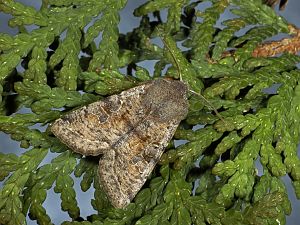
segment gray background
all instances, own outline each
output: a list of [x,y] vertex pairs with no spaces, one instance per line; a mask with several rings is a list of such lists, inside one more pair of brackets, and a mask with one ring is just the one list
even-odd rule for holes
[[[48,196],[46,200],[43,204],[51,218],[53,223],[58,224],[65,220],[69,220],[69,215],[65,212],[61,211],[60,206],[61,201],[59,195],[54,193],[53,189],[48,190]],[[120,32],[125,33],[132,30],[132,28],[137,27],[139,24],[140,19],[133,16],[132,14],[132,10],[146,1],[138,1],[130,0],[127,5],[126,8],[121,11],[121,21],[119,26]],[[78,190],[77,200],[81,211],[81,216],[85,218],[86,216],[97,212],[91,207],[90,200],[93,197],[93,189],[91,189],[85,193],[80,190],[80,179],[76,178],[73,175],[75,182],[75,189]],[[282,178],[286,184],[293,210],[291,215],[287,217],[287,225],[299,224],[300,217],[298,215],[300,208],[300,201],[297,200],[290,182],[290,180],[287,176]],[[285,10],[278,13],[286,18],[290,22],[300,27],[300,1],[296,0],[290,0]],[[11,140],[9,136],[3,133],[0,133],[0,152],[5,153],[14,153],[18,155],[22,154],[25,151],[19,147],[19,143]],[[7,25],[7,21],[12,17],[1,12],[0,13],[0,32],[14,35],[17,33],[17,29],[11,28]],[[41,5],[41,1],[20,0],[23,4],[30,5],[38,9]],[[148,61],[139,64],[147,68],[152,72],[154,63],[153,61]],[[46,159],[42,163],[49,163],[57,155],[53,153],[49,153]],[[222,15],[221,20],[232,17],[228,11]],[[34,221],[28,220],[28,224],[38,224]],[[21,113],[25,113],[27,110],[21,110]],[[0,182],[0,187],[2,186],[3,182]]]

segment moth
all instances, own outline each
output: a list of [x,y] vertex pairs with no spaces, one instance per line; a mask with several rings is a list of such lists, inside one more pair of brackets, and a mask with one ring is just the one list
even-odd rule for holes
[[75,152],[87,156],[96,156],[101,155],[99,162],[98,174],[101,186],[106,193],[112,205],[117,208],[123,208],[128,205],[142,187],[148,177],[159,160],[165,148],[175,132],[180,122],[186,117],[188,110],[188,104],[187,95],[188,89],[187,85],[180,81],[162,78],[154,80],[124,91],[117,95],[113,95],[73,111],[56,120],[51,127],[51,130],[57,138]]

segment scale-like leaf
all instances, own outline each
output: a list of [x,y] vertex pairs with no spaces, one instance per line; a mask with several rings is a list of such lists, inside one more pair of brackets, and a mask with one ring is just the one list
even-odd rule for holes
[[[256,224],[286,224],[286,216],[292,212],[286,188],[280,177],[289,175],[296,195],[300,199],[300,162],[297,148],[300,137],[300,86],[298,65],[300,58],[295,53],[299,51],[299,28],[291,25],[271,8],[279,1],[250,0],[246,1],[228,0],[189,1],[185,0],[155,0],[136,5],[132,12],[136,17],[140,17],[140,24],[131,31],[120,35],[120,12],[131,1],[107,0],[54,0],[42,1],[40,9],[12,0],[1,0],[0,11],[11,16],[8,24],[17,30],[16,36],[0,32],[0,131],[9,135],[12,140],[19,141],[22,148],[27,148],[21,156],[0,153],[0,180],[4,182],[0,190],[0,224],[26,224],[26,220],[36,220],[38,224],[111,225],[148,224],[155,225]],[[136,86],[161,75],[178,79],[189,86],[189,112],[178,128],[171,142],[143,187],[129,205],[123,209],[113,209],[97,177],[99,157],[81,156],[73,153],[50,132],[51,122],[72,110]],[[94,190],[94,199],[88,199],[94,209],[85,219],[81,217],[76,195],[80,195],[80,190],[75,190],[73,174],[81,180],[81,191]],[[71,217],[66,221],[54,221],[45,203],[52,188],[61,197],[61,208]],[[270,43],[270,39],[279,33],[286,35],[285,39]],[[53,157],[50,163],[40,164],[50,150]],[[154,60],[154,70],[142,66],[149,60]],[[223,20],[223,13],[232,13],[233,18]],[[28,113],[20,113],[19,109],[27,109]],[[258,163],[263,169],[258,174]],[[280,1],[284,6],[287,1]]]

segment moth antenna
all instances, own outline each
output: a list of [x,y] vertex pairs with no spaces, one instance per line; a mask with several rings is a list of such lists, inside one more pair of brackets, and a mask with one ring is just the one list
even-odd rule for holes
[[[181,81],[183,82],[181,68],[179,64],[177,59],[176,58],[167,42],[162,34],[160,30],[158,30],[158,35],[161,39],[168,51],[170,53],[173,60],[175,64],[176,65],[180,80]],[[204,100],[212,109],[219,118],[224,124],[227,124],[223,117],[220,114],[217,110],[203,95],[192,90],[188,90],[192,93],[198,96]]]
[[162,36],[160,29],[158,32],[158,36],[159,35],[161,39],[164,44],[164,45],[167,49],[173,59],[173,60],[176,65],[180,81],[182,81],[183,82],[181,69],[178,62],[176,58],[171,50],[171,49],[165,39],[163,35]]
[[196,92],[192,90],[189,90],[190,92],[198,96],[204,100],[211,108],[215,113],[224,124],[227,124],[223,117],[220,114],[217,110],[204,96],[199,93]]

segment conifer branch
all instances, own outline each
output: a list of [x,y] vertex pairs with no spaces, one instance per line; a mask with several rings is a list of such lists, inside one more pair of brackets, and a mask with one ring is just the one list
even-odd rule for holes
[[[275,13],[272,7],[278,5],[282,9],[287,4],[286,0],[268,0],[264,1],[256,0],[210,0],[208,6],[202,9],[202,1],[172,0],[149,0],[134,10],[134,15],[141,18],[139,26],[124,34],[119,34],[120,12],[127,4],[127,0],[88,0],[44,0],[40,10],[13,0],[1,0],[0,11],[10,15],[9,25],[19,30],[18,35],[0,34],[0,131],[6,134],[8,138],[20,142],[21,155],[0,153],[0,180],[4,182],[0,190],[0,224],[23,225],[30,219],[40,224],[88,225],[133,224],[145,225],[176,224],[285,224],[286,216],[291,213],[290,199],[281,177],[286,175],[290,177],[296,196],[300,199],[300,162],[297,150],[300,137],[300,73],[297,65],[300,61],[300,30]],[[86,157],[73,153],[50,132],[51,122],[70,111],[160,76],[164,73],[186,82],[194,94],[189,97],[189,112],[180,125],[157,165],[143,187],[127,207],[123,209],[114,208],[99,184],[98,173],[98,158]],[[65,221],[55,221],[44,203],[51,188],[58,194],[62,212],[67,212],[70,218]],[[90,200],[94,211],[85,219],[80,214],[81,207],[75,198],[82,192],[93,189],[94,193]],[[230,10],[236,17],[223,21],[221,29],[215,25],[226,10]],[[155,60],[154,72],[141,65],[149,60]],[[277,41],[264,42],[280,33],[290,36]],[[81,190],[75,190],[73,175],[81,180]],[[165,49],[155,44],[152,39],[161,36]],[[50,151],[55,154],[49,162],[41,164]],[[245,34],[237,36],[237,32],[250,27]],[[176,146],[176,140],[186,140],[184,144]],[[257,174],[257,162],[264,168]],[[168,13],[166,18],[159,14],[164,11]],[[20,112],[20,108],[28,110],[26,114]],[[26,29],[33,24],[34,30]]]

